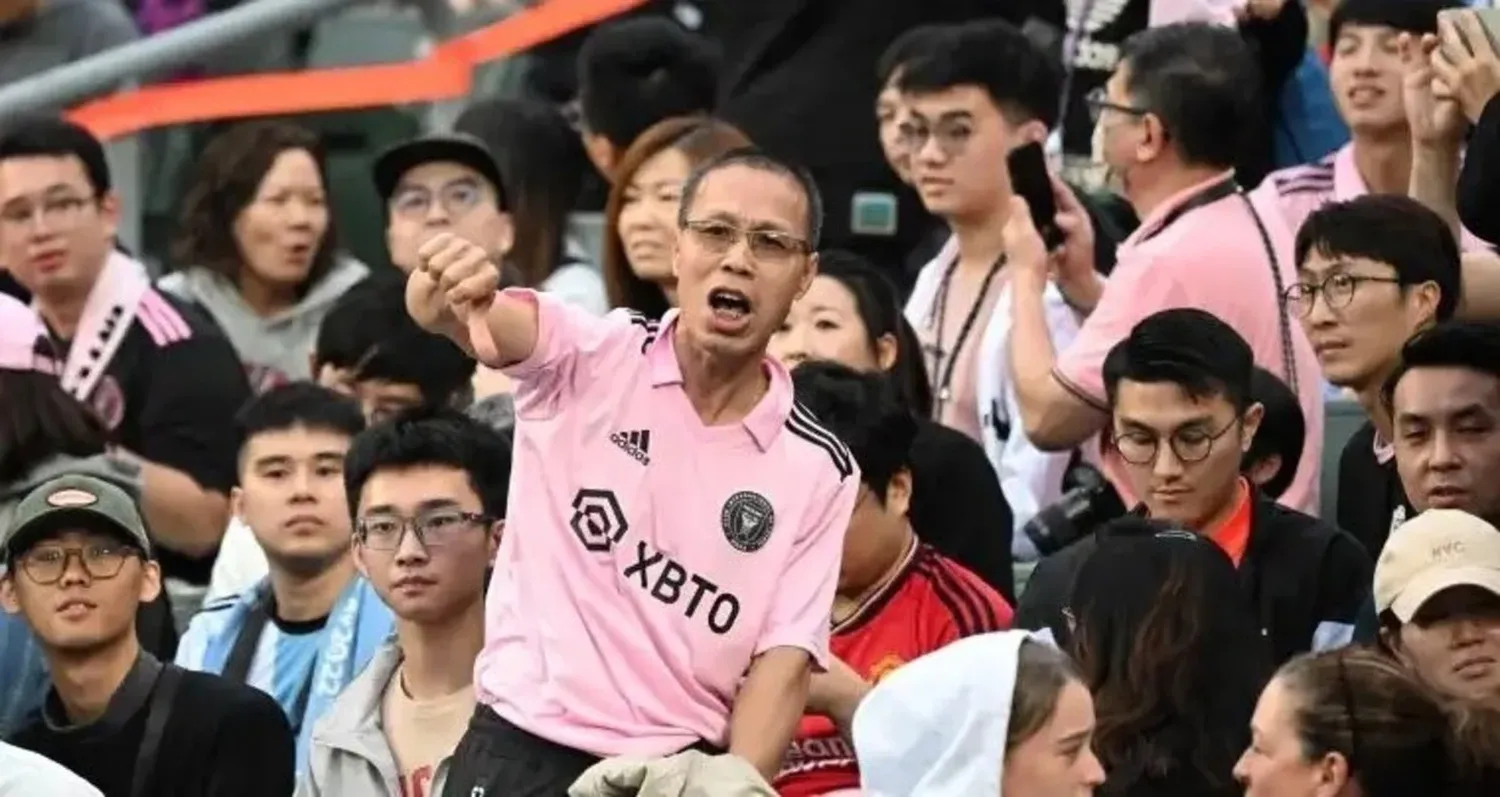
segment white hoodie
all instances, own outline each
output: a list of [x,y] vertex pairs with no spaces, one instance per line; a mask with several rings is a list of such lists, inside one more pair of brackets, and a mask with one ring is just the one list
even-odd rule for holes
[[1006,631],[968,637],[912,661],[888,675],[861,701],[853,720],[852,734],[861,773],[861,785],[867,797],[999,797],[1020,646],[1030,635],[1023,631]]

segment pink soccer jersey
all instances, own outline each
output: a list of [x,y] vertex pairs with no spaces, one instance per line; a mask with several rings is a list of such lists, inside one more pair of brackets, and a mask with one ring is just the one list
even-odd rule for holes
[[[1250,195],[1257,207],[1271,212],[1264,213],[1267,219],[1275,219],[1285,224],[1289,233],[1281,256],[1291,262],[1294,256],[1293,244],[1297,232],[1310,215],[1327,203],[1346,201],[1370,194],[1368,186],[1359,172],[1354,155],[1354,145],[1352,141],[1317,162],[1284,168],[1270,173]],[[1490,244],[1461,228],[1460,244],[1463,252],[1484,252],[1492,250]]]
[[512,289],[507,295],[536,303],[539,339],[530,358],[505,370],[516,382],[515,451],[507,526],[487,600],[485,645],[475,665],[478,697],[505,719],[547,740],[600,756],[669,754],[702,740],[725,746],[733,698],[754,655],[786,645],[807,651],[820,667],[827,659],[830,613],[844,536],[857,494],[858,470],[848,450],[793,399],[791,379],[781,365],[765,360],[770,389],[746,418],[733,424],[705,427],[685,394],[674,345],[675,311],[658,322],[622,310],[597,318],[542,294]]

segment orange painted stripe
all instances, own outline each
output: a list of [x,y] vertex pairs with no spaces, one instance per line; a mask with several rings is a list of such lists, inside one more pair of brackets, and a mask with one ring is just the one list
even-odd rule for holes
[[426,56],[409,62],[291,72],[278,72],[185,81],[118,93],[83,104],[68,112],[69,118],[106,140],[165,126],[258,116],[285,115],[462,99],[470,92],[474,67],[512,55],[643,4],[647,0],[548,0],[483,28],[442,43]]

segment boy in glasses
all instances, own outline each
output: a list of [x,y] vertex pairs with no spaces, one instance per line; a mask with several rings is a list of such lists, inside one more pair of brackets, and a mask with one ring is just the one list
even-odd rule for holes
[[[1102,375],[1111,415],[1107,435],[1109,455],[1119,461],[1130,492],[1141,497],[1134,513],[1169,522],[1205,537],[1222,548],[1239,571],[1239,581],[1278,663],[1300,652],[1338,647],[1351,639],[1354,622],[1370,591],[1371,559],[1353,537],[1313,517],[1277,504],[1242,475],[1242,462],[1261,426],[1265,408],[1253,399],[1254,354],[1248,343],[1226,322],[1203,310],[1179,307],[1146,316],[1104,359]],[[1057,621],[1078,569],[1096,545],[1091,537],[1043,561],[1023,595],[1017,624],[1028,629],[1050,624],[1060,640],[1068,629]]]
[[108,795],[200,795],[215,797],[287,794],[293,784],[294,741],[286,719],[274,701],[252,688],[162,663],[139,648],[134,627],[137,607],[160,594],[162,577],[145,526],[133,500],[117,486],[87,475],[65,475],[41,484],[18,505],[12,525],[0,533],[0,555],[7,566],[0,580],[0,607],[24,617],[47,656],[52,682],[39,719],[17,733],[11,742],[60,763]]
[[1392,530],[1415,512],[1397,473],[1391,412],[1382,399],[1382,389],[1400,364],[1403,345],[1418,332],[1455,316],[1462,290],[1460,249],[1445,221],[1437,214],[1406,196],[1367,195],[1348,200],[1331,202],[1307,215],[1295,242],[1296,281],[1287,287],[1285,299],[1289,312],[1299,320],[1317,356],[1323,375],[1330,384],[1352,392],[1369,419],[1347,441],[1339,457],[1337,524],[1359,540],[1377,558]]
[[355,515],[354,562],[396,616],[396,637],[379,650],[366,669],[346,688],[314,730],[309,772],[300,785],[299,795],[359,795],[363,797],[430,797],[441,794],[453,753],[474,712],[473,664],[484,642],[484,593],[487,571],[497,551],[506,511],[510,470],[510,443],[502,435],[452,409],[413,411],[358,435],[347,454],[345,475],[348,503]]

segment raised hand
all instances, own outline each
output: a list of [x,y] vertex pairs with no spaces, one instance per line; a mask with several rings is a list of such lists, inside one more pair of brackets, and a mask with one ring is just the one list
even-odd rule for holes
[[1458,147],[1468,127],[1468,123],[1459,104],[1451,98],[1449,88],[1438,76],[1433,65],[1433,55],[1439,45],[1437,37],[1427,33],[1419,39],[1408,33],[1401,33],[1397,42],[1403,65],[1403,98],[1413,142],[1420,146],[1448,149]]
[[1477,122],[1485,107],[1500,90],[1500,58],[1477,14],[1469,9],[1439,16],[1439,35],[1433,38],[1441,44],[1431,53],[1431,65],[1440,83],[1444,84],[1469,121]]
[[1053,175],[1052,184],[1057,213],[1054,221],[1063,235],[1063,243],[1053,254],[1054,258],[1055,276],[1060,287],[1067,293],[1070,288],[1091,285],[1097,278],[1095,260],[1095,233],[1088,213],[1071,188]]
[[500,270],[482,247],[448,233],[442,233],[425,242],[418,250],[418,266],[407,279],[406,300],[408,312],[419,325],[428,331],[451,335],[459,334],[472,312],[485,310],[494,299],[500,283]]
[[1010,197],[1007,220],[1001,232],[1008,267],[1016,280],[1021,280],[1030,285],[1040,284],[1045,286],[1051,267],[1051,258],[1040,235],[1037,230],[1028,204],[1024,198],[1018,195]]

